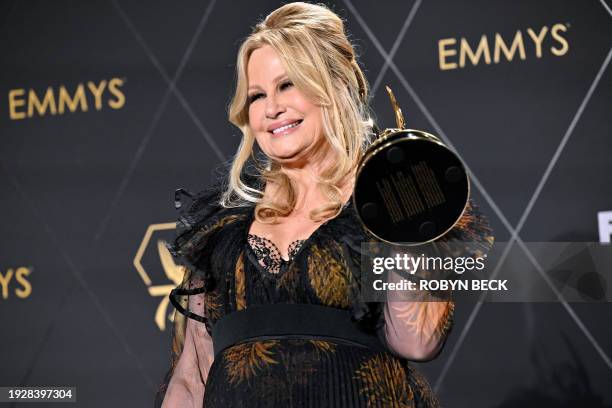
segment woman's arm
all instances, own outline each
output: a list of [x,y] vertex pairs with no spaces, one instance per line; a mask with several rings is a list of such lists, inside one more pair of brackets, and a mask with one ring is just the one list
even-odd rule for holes
[[[185,333],[185,339],[184,346],[170,381],[163,401],[162,408],[180,408],[187,407],[192,408],[196,407],[201,408],[203,404],[205,386],[209,371],[214,359],[213,342],[206,329],[205,324],[187,317]],[[189,296],[189,309],[202,316],[204,302],[203,295]]]
[[[435,358],[442,348],[453,323],[454,311],[454,303],[449,296],[442,300],[432,301],[401,301],[389,300],[390,292],[384,307],[385,326],[383,326],[385,339],[392,350],[404,358],[420,361],[426,361]],[[494,239],[488,220],[480,212],[475,204],[470,199],[462,216],[450,232],[437,241],[441,244],[439,248],[450,256],[482,256],[488,252],[493,245]],[[398,282],[402,279],[395,271],[389,271],[389,282]],[[414,293],[414,298],[419,298],[419,293]],[[424,299],[431,299],[431,296],[423,296]],[[427,271],[418,271],[423,274],[427,275]]]
[[[385,321],[384,330],[385,340],[392,351],[404,358],[417,361],[426,361],[435,358],[442,346],[452,324],[454,305],[453,301],[429,301],[425,302],[388,300],[384,306],[384,315]],[[398,282],[402,279],[393,271],[389,271],[389,282]]]

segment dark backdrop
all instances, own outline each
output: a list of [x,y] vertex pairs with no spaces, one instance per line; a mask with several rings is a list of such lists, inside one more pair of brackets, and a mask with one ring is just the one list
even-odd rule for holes
[[[233,87],[234,61],[239,43],[257,21],[282,3],[274,1],[5,1],[0,4],[0,195],[2,296],[0,300],[0,385],[76,385],[79,407],[151,406],[156,388],[168,366],[170,341],[165,296],[176,281],[176,269],[161,262],[158,242],[171,237],[175,216],[172,193],[177,186],[197,190],[210,184],[212,169],[232,156],[241,138],[227,121],[226,109]],[[612,11],[601,1],[382,1],[348,0],[328,4],[345,19],[373,89],[373,107],[382,128],[394,122],[382,84],[392,85],[410,126],[443,136],[462,155],[473,174],[475,198],[491,219],[499,241],[507,241],[515,229],[521,241],[599,241],[597,212],[612,210],[610,122]],[[421,365],[446,407],[545,406],[542,401],[561,400],[560,406],[595,406],[612,403],[612,341],[610,304],[552,304],[470,304],[457,310],[456,326],[440,359]],[[477,48],[483,35],[488,43],[479,61],[460,64],[460,55]],[[513,55],[495,59],[495,49],[518,38]],[[535,36],[542,34],[540,53],[528,30]]]

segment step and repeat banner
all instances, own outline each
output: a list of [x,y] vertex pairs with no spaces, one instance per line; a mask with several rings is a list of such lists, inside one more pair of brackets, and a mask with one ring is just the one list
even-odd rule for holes
[[[172,307],[166,297],[183,275],[163,244],[173,236],[176,218],[174,189],[202,190],[213,181],[213,171],[231,159],[241,139],[240,132],[227,121],[227,109],[234,85],[236,54],[241,41],[258,21],[283,3],[274,1],[165,1],[141,2],[119,0],[84,2],[5,1],[0,4],[0,240],[0,386],[75,387],[76,407],[151,406],[157,388],[169,366]],[[538,242],[610,242],[612,231],[612,137],[610,130],[612,11],[605,1],[385,1],[347,0],[325,3],[344,18],[372,89],[372,106],[379,128],[390,127],[396,123],[383,86],[391,85],[405,115],[407,126],[441,136],[463,159],[471,172],[474,199],[491,221],[497,241]],[[446,407],[585,406],[612,405],[612,340],[610,303],[516,302],[461,305],[457,308],[455,326],[440,358],[420,366]]]

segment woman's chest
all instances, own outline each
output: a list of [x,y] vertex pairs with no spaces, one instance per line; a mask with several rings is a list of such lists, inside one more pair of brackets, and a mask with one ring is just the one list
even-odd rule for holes
[[[311,236],[321,227],[322,222],[315,222],[309,219],[297,216],[286,217],[274,223],[262,223],[257,220],[253,220],[248,231],[248,235],[251,245],[258,249],[268,249],[276,255],[285,260],[287,260],[295,255],[296,247],[307,240]],[[251,238],[256,236],[259,240]]]

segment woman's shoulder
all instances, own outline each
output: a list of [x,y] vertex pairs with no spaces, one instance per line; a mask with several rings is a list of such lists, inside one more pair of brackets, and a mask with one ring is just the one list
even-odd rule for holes
[[250,211],[250,207],[226,207],[221,203],[225,189],[225,180],[221,178],[216,182],[206,188],[194,193],[181,187],[175,191],[175,207],[179,213],[176,223],[176,230],[174,239],[167,246],[171,253],[178,258],[179,262],[188,266],[196,264],[204,249],[213,239],[217,232],[247,218]]

